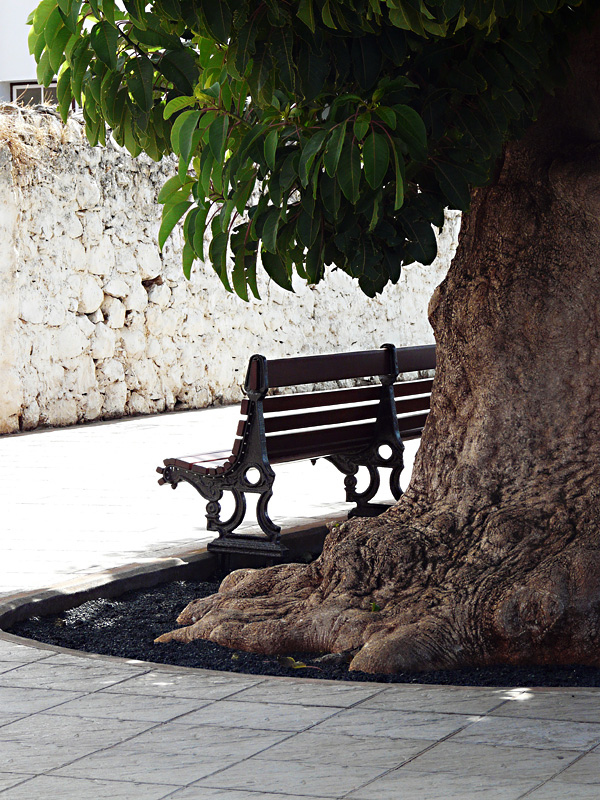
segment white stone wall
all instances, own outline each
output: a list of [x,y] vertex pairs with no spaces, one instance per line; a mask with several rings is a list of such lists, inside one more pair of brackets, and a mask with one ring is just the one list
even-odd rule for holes
[[[155,197],[173,168],[169,159],[158,165],[144,157],[134,160],[112,142],[105,148],[88,146],[79,123],[71,119],[66,129],[50,114],[30,114],[24,119],[11,108],[0,109],[0,179],[0,275],[2,282],[0,321],[1,432],[186,407],[199,407],[238,400],[248,358],[255,351],[271,357],[377,347],[388,340],[400,345],[428,343],[433,340],[426,316],[428,298],[445,273],[455,248],[459,224],[457,216],[450,219],[441,237],[440,258],[431,266],[412,265],[404,270],[400,283],[373,300],[364,297],[352,280],[337,270],[316,288],[298,283],[296,294],[285,292],[265,277],[260,280],[261,301],[246,302],[226,293],[210,266],[196,262],[190,282],[183,276],[180,263],[181,233],[177,230],[160,255],[156,242],[161,213]],[[5,135],[14,125],[14,137]]]

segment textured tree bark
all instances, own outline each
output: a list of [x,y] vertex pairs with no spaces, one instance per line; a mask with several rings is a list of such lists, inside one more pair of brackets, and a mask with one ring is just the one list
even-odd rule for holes
[[547,101],[539,120],[521,141],[508,146],[494,185],[475,193],[471,212],[463,221],[459,249],[449,273],[430,301],[430,316],[438,346],[438,364],[430,414],[408,491],[397,505],[379,518],[352,520],[330,531],[322,556],[312,565],[286,565],[232,573],[213,597],[191,603],[177,619],[183,627],[158,640],[206,638],[231,647],[266,653],[304,652],[352,652],[351,669],[384,672],[498,664],[600,664],[600,60],[595,47],[597,25],[578,39],[572,60],[573,74],[566,88]]

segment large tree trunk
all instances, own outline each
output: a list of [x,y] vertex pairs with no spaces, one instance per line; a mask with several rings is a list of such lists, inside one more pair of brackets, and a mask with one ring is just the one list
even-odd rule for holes
[[187,641],[199,637],[258,653],[353,651],[352,669],[376,672],[499,664],[600,664],[600,321],[600,77],[592,30],[578,41],[573,60],[574,74],[565,90],[547,101],[542,115],[523,140],[508,147],[493,186],[475,193],[471,213],[464,218],[459,249],[448,275],[431,300],[430,315],[438,346],[438,363],[431,410],[408,491],[395,507],[377,519],[352,520],[330,531],[322,556],[313,564],[238,571],[225,580],[218,595],[191,603],[178,620],[184,627],[161,638]]

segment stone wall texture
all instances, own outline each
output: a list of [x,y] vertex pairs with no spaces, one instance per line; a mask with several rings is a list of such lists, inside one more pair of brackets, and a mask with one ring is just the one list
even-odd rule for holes
[[262,299],[247,303],[226,292],[210,266],[195,262],[190,282],[183,276],[181,266],[182,231],[176,230],[161,254],[156,244],[161,212],[155,198],[174,166],[169,158],[158,164],[143,156],[135,160],[115,143],[93,148],[87,144],[80,121],[72,118],[65,127],[50,110],[25,111],[0,106],[0,363],[0,433],[182,408],[195,408],[238,400],[248,358],[254,351],[273,357],[377,347],[389,340],[399,345],[424,344],[433,341],[426,314],[428,298],[445,274],[456,245],[460,218],[451,215],[440,238],[440,255],[432,266],[411,265],[403,270],[400,282],[373,300],[362,295],[355,282],[339,271],[332,271],[318,287],[298,283],[295,293],[285,292],[263,275],[259,286]]

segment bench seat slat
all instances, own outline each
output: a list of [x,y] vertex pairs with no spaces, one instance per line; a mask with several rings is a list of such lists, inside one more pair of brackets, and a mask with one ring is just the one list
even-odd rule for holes
[[212,475],[221,474],[231,467],[234,462],[234,458],[231,456],[227,458],[193,464],[190,470],[195,473]]
[[231,451],[226,450],[224,451],[216,451],[172,458],[168,458],[164,460],[165,466],[176,466],[182,469],[191,469],[193,465],[199,462],[206,462],[218,460],[221,460],[228,457],[231,453]]

